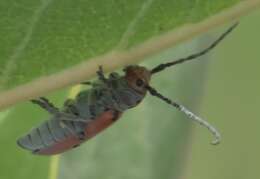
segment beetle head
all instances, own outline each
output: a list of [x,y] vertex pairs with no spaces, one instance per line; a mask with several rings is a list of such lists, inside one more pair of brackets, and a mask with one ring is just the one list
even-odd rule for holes
[[130,65],[132,66],[126,66],[128,67],[124,68],[125,76],[126,81],[127,81],[129,86],[138,92],[143,94],[147,91],[146,87],[149,83],[150,82],[151,74],[149,70],[144,67],[139,66],[135,65]]

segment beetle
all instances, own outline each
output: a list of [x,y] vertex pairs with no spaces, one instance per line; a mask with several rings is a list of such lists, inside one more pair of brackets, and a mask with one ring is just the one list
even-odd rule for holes
[[138,105],[144,98],[147,92],[159,98],[185,114],[190,118],[208,129],[215,137],[215,140],[211,144],[218,144],[221,138],[220,133],[214,127],[204,120],[191,112],[183,106],[173,101],[159,93],[157,90],[150,86],[150,80],[153,75],[164,70],[166,68],[194,59],[207,53],[212,49],[232,31],[236,27],[238,23],[235,23],[216,40],[209,46],[200,52],[199,52],[172,62],[161,64],[150,70],[144,67],[136,65],[127,66],[124,70],[124,76],[114,72],[110,73],[108,78],[105,77],[102,67],[100,66],[97,72],[98,80],[91,82],[83,82],[82,84],[90,85],[92,88],[79,92],[75,98],[66,100],[62,109],[56,107],[46,98],[42,97],[30,101],[38,105],[49,112],[51,116],[50,119],[45,121],[37,127],[32,129],[31,131],[17,140],[17,144],[21,147],[35,154],[46,155],[52,155],[62,153],[78,146],[82,143],[93,137],[119,119],[123,112]]

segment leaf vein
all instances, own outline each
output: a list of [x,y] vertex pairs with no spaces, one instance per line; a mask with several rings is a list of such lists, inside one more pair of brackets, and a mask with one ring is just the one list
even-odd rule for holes
[[118,50],[126,48],[128,46],[128,42],[131,36],[133,36],[137,29],[138,24],[142,19],[145,15],[147,11],[154,1],[155,0],[146,0],[142,5],[142,6],[137,14],[129,24],[122,36],[117,46],[116,47]]
[[34,30],[36,27],[39,20],[43,13],[52,1],[53,0],[43,0],[41,4],[38,9],[36,9],[33,16],[32,15],[31,23],[28,25],[28,29],[24,36],[24,37],[14,50],[13,54],[11,54],[8,60],[8,61],[3,69],[2,77],[0,80],[1,87],[0,88],[3,88],[8,81],[11,75],[10,74],[15,70],[17,66],[16,62],[22,54],[26,48],[30,41],[32,37]]

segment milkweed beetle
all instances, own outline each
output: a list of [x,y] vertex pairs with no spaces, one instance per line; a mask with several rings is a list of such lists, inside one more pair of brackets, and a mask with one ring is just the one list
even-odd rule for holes
[[114,72],[110,73],[108,78],[106,78],[101,66],[97,72],[98,80],[93,82],[88,82],[82,83],[93,87],[90,89],[81,91],[74,100],[70,99],[65,101],[63,109],[59,109],[43,97],[31,101],[49,112],[51,116],[50,119],[45,121],[40,125],[32,130],[24,136],[17,140],[18,145],[23,148],[33,152],[34,154],[51,155],[61,153],[76,147],[85,141],[93,137],[119,119],[121,115],[125,110],[137,106],[143,99],[147,92],[171,105],[186,115],[191,119],[197,122],[208,129],[215,137],[215,140],[211,144],[219,144],[221,136],[219,132],[214,127],[204,120],[191,112],[188,109],[164,96],[151,86],[150,85],[150,80],[153,75],[164,70],[164,69],[196,58],[205,54],[211,50],[233,30],[237,26],[237,22],[225,32],[215,41],[209,46],[200,52],[191,55],[172,62],[161,64],[150,70],[144,67],[136,65],[127,66],[124,70],[124,76]]

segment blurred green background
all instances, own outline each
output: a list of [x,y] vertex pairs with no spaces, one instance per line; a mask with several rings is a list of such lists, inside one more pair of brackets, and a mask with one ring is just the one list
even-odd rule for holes
[[221,145],[214,147],[210,146],[205,143],[207,136],[198,128],[194,129],[192,135],[193,141],[189,150],[189,158],[187,162],[187,168],[184,173],[185,178],[195,179],[200,178],[208,178],[215,179],[219,178],[226,179],[234,178],[238,179],[253,178],[260,178],[260,173],[259,169],[260,155],[259,153],[260,149],[260,115],[259,111],[260,101],[260,55],[259,51],[260,45],[260,13],[259,11],[241,19],[241,23],[229,39],[224,42],[213,54],[208,71],[207,79],[202,102],[200,106],[200,113],[213,119],[216,126],[221,130],[223,138]]
[[[8,111],[2,112],[0,118],[0,141],[1,145],[0,178],[7,179],[20,178],[55,179],[55,171],[58,179],[75,178],[141,178],[161,178],[165,179],[176,178],[203,179],[260,178],[259,166],[260,156],[258,152],[260,148],[259,132],[260,126],[258,108],[260,104],[260,98],[258,94],[260,90],[259,79],[260,52],[258,51],[260,44],[260,12],[255,12],[246,17],[242,18],[239,27],[212,52],[203,59],[168,70],[153,79],[152,84],[164,94],[182,103],[201,116],[206,118],[222,132],[223,140],[219,146],[213,146],[209,144],[211,137],[207,130],[191,122],[173,109],[159,100],[149,96],[140,106],[127,112],[118,123],[103,133],[79,148],[62,155],[58,160],[48,157],[35,156],[17,147],[14,140],[29,129],[48,117],[48,115],[40,109],[28,103],[19,104]],[[141,64],[150,67],[163,61],[183,56],[203,48],[227,28],[224,27],[166,51],[150,60],[146,60]],[[51,100],[60,105],[68,94],[69,89],[65,89],[49,96]],[[59,161],[56,166],[54,161]]]

